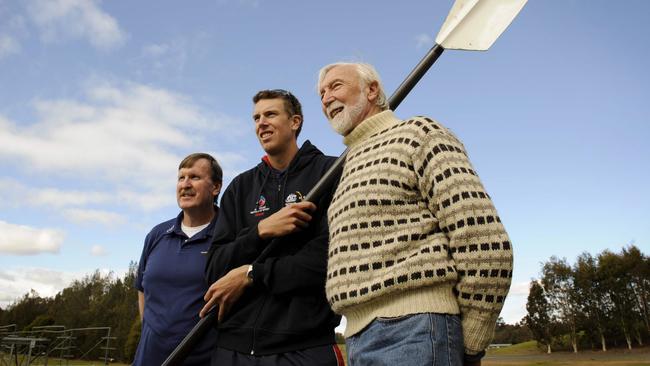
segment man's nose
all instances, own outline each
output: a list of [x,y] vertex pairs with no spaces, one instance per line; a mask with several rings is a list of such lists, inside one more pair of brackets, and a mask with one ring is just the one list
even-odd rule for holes
[[257,121],[257,126],[266,126],[268,123],[268,119],[264,116],[260,116],[258,120]]
[[327,108],[334,100],[333,96],[332,95],[329,91],[326,91],[323,95],[321,99],[321,102],[324,108]]

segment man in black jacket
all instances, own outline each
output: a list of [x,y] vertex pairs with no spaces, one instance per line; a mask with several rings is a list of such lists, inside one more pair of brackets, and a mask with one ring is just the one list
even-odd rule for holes
[[[214,305],[218,308],[218,326],[217,347],[212,356],[212,365],[342,365],[342,359],[336,346],[334,329],[341,319],[331,311],[324,294],[327,260],[328,240],[327,211],[333,189],[316,202],[300,202],[301,196],[309,191],[332,164],[336,158],[326,156],[308,141],[298,148],[297,137],[302,127],[303,117],[299,101],[289,91],[277,90],[262,90],[253,97],[255,129],[257,137],[266,154],[258,165],[236,177],[223,194],[215,235],[208,257],[206,276],[211,285],[205,296],[206,304],[201,311],[201,317]],[[255,260],[272,240],[281,240],[264,261]]]

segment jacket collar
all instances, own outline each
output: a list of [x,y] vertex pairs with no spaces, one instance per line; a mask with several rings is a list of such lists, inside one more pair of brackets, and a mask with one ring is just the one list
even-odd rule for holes
[[[313,145],[309,140],[306,140],[296,153],[286,170],[289,174],[296,171],[300,170],[310,162],[315,156],[324,154],[320,150]],[[263,161],[257,165],[258,167],[265,175],[274,170],[278,171],[272,167],[269,160],[268,155],[264,155],[261,160]]]
[[[165,231],[165,235],[175,235],[184,237],[188,237],[182,230],[181,224],[184,216],[184,212],[182,210],[177,216],[172,225]],[[215,223],[217,219],[219,212],[219,208],[215,206],[215,214],[209,225],[205,229],[193,236],[190,240],[200,239],[204,239],[211,234],[214,229]]]

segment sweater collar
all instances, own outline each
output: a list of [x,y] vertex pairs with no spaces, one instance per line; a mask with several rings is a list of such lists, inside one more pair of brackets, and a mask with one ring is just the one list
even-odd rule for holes
[[374,115],[363,121],[357,126],[347,135],[344,137],[343,141],[346,146],[351,147],[365,140],[376,133],[386,129],[400,121],[391,110],[386,110]]

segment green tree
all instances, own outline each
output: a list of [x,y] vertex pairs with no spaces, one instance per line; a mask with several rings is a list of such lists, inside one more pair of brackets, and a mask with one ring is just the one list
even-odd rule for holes
[[545,292],[541,284],[536,281],[531,281],[529,293],[526,306],[527,314],[524,319],[524,322],[532,333],[534,339],[539,343],[546,346],[547,353],[551,354],[551,346],[553,339],[552,328],[553,330],[553,312],[548,300]]
[[123,360],[128,362],[132,362],[134,358],[135,354],[140,338],[142,325],[141,323],[140,316],[136,315],[132,322],[131,326],[124,345],[124,356]]
[[505,323],[504,318],[499,317],[496,325],[492,343],[503,344],[515,344],[520,343],[534,339],[532,334],[525,322],[516,323],[515,325]]
[[[130,362],[129,356],[125,354],[125,344],[132,328],[132,319],[137,318],[137,290],[133,287],[137,269],[137,263],[131,261],[128,272],[122,278],[118,278],[112,273],[104,275],[97,271],[71,283],[52,298],[42,298],[33,290],[0,312],[1,324],[17,324],[17,329],[32,328],[36,326],[56,324],[64,326],[68,329],[75,328],[98,327],[111,327],[111,336],[117,338],[111,341],[110,347],[116,347],[110,353],[110,357]],[[102,330],[94,332],[75,332],[74,338],[75,349],[79,352],[85,352],[97,344],[98,338],[105,335],[106,331]],[[103,352],[98,349],[89,354],[88,357],[94,357],[103,356]]]
[[632,279],[627,265],[622,256],[615,254],[608,250],[604,250],[598,257],[599,267],[599,275],[603,280],[606,291],[606,298],[611,303],[612,309],[611,316],[617,324],[623,335],[627,344],[628,349],[632,349],[632,338],[635,321],[638,316],[635,311],[635,301],[634,293],[630,287]]
[[138,317],[137,302],[137,291],[134,286],[134,283],[137,267],[133,261],[130,265],[129,270],[122,279],[115,279],[105,297],[104,307],[108,310],[105,310],[111,317],[110,323],[113,328],[113,335],[117,338],[118,344],[115,356],[126,361],[131,361],[130,356],[125,353],[125,343],[127,342],[132,329],[133,323],[132,319]]
[[29,331],[34,329],[36,327],[48,326],[53,325],[55,324],[55,320],[49,315],[45,314],[41,314],[36,317],[25,329],[25,330]]
[[597,260],[590,254],[585,252],[579,256],[574,266],[575,283],[577,299],[577,304],[583,315],[586,321],[585,326],[596,331],[602,351],[607,351],[605,335],[606,329],[606,319],[609,312],[609,304],[606,300],[606,290],[602,279],[599,275]]
[[639,346],[643,346],[643,341],[642,332],[650,331],[648,315],[648,303],[650,296],[650,264],[647,257],[633,244],[628,247],[623,249],[621,255],[622,259],[629,274],[630,280],[628,287],[632,294],[635,301],[634,304],[635,312],[639,317],[633,322],[632,326],[636,340]]
[[578,344],[578,295],[575,283],[573,270],[565,258],[560,260],[553,255],[548,262],[543,265],[541,282],[545,290],[552,309],[556,312],[559,319],[563,326],[567,328],[570,342],[573,349],[574,353],[578,352],[577,344]]
[[21,298],[10,305],[5,312],[5,323],[15,323],[18,329],[23,329],[29,325],[35,318],[42,314],[46,313],[51,303],[51,299],[41,297],[34,289],[31,290]]

